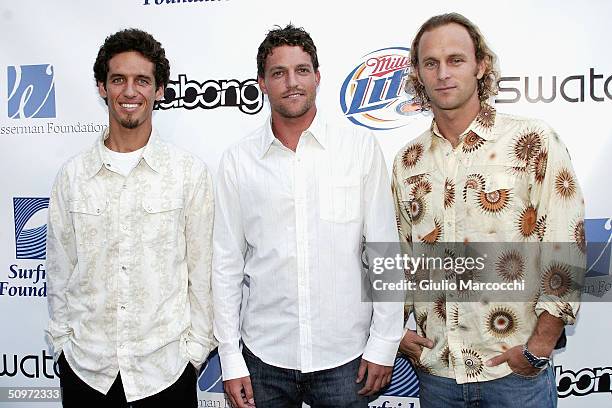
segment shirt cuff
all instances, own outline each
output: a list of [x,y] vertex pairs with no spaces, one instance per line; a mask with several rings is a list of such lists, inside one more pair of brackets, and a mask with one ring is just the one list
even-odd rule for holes
[[579,302],[568,302],[552,299],[554,298],[544,299],[541,297],[537,303],[535,309],[536,314],[538,317],[545,311],[549,313],[549,314],[562,320],[566,326],[575,324],[577,314],[579,307]]
[[223,381],[238,378],[245,377],[250,375],[247,367],[244,358],[240,352],[223,355],[220,355],[220,359],[222,371],[222,375]]
[[62,351],[63,347],[69,340],[72,330],[66,325],[59,325],[50,320],[46,333],[48,341],[52,348],[53,353],[56,361]]
[[385,366],[393,366],[399,345],[399,342],[393,341],[389,341],[370,336],[365,348],[362,358],[372,363]]

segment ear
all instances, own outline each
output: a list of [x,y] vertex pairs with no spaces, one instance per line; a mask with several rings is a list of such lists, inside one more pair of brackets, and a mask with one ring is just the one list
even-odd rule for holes
[[164,96],[165,89],[163,86],[159,86],[156,91],[155,97],[156,95],[156,101],[160,101]]
[[107,97],[107,93],[105,83],[99,81],[98,84],[98,89],[100,96],[104,99],[108,98]]
[[267,89],[266,87],[264,78],[260,76],[258,76],[258,84],[261,90],[264,94],[267,94]]
[[315,74],[316,84],[317,88],[319,86],[320,82],[320,73],[318,69]]
[[478,80],[482,79],[482,78],[484,75],[486,68],[485,60],[483,59],[484,60],[479,61],[477,67],[478,65],[478,69],[477,74],[476,76]]

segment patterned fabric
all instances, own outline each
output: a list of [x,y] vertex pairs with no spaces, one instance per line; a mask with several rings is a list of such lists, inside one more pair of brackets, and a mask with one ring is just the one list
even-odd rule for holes
[[[499,252],[495,254],[495,272],[501,280],[508,281],[525,279],[526,287],[534,289],[530,301],[508,302],[493,298],[466,301],[466,294],[459,291],[441,291],[435,295],[409,291],[405,312],[414,311],[418,334],[434,340],[434,349],[424,349],[419,363],[422,368],[436,375],[454,378],[460,383],[490,380],[502,377],[512,372],[506,364],[490,368],[484,366],[484,362],[513,346],[526,343],[534,328],[539,314],[545,311],[569,324],[573,323],[579,306],[577,299],[569,296],[572,267],[558,260],[574,259],[578,271],[585,263],[584,202],[566,148],[553,130],[541,121],[497,113],[491,106],[484,105],[479,114],[460,137],[460,143],[454,148],[440,133],[434,121],[429,129],[402,149],[396,157],[393,169],[393,186],[400,240],[406,244],[463,243],[495,242],[500,243],[527,243],[538,242],[571,243],[554,246],[554,251],[544,251],[539,258],[523,259],[522,253],[508,249],[506,245],[497,245]],[[413,280],[432,279],[439,271],[418,271]],[[445,278],[478,280],[477,274],[470,272]]]
[[50,198],[47,246],[47,272],[50,321],[47,331],[56,354],[62,351],[73,370],[90,386],[106,394],[120,369],[127,400],[132,401],[157,393],[176,381],[189,361],[199,366],[215,345],[212,332],[211,275],[213,213],[214,198],[211,178],[204,164],[190,155],[159,139],[154,130],[140,160],[128,177],[116,173],[104,150],[103,140],[109,136],[104,132],[92,149],[68,161],[59,172]]

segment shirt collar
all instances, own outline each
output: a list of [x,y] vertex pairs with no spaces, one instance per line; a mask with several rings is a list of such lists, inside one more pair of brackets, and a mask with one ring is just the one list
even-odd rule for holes
[[[327,141],[327,135],[325,129],[324,121],[321,115],[317,112],[311,124],[303,133],[310,133],[323,149],[325,149]],[[264,133],[261,140],[260,153],[260,158],[263,158],[269,150],[272,144],[276,141],[280,143],[273,134],[271,123],[271,115],[267,120],[264,126]]]
[[[498,137],[494,130],[495,126],[496,112],[495,108],[484,102],[478,114],[470,124],[466,130],[460,135],[459,139],[462,140],[465,136],[471,132],[474,133],[483,139],[489,141],[493,141]],[[432,134],[440,138],[444,138],[438,128],[434,118],[430,129]]]
[[[151,134],[143,152],[143,159],[152,170],[159,173],[163,173],[166,166],[162,165],[167,162],[169,152],[167,150],[159,137],[158,132],[153,127]],[[109,164],[109,159],[104,147],[104,142],[109,136],[109,126],[102,131],[95,144],[85,155],[85,171],[88,178],[95,176],[105,164]]]

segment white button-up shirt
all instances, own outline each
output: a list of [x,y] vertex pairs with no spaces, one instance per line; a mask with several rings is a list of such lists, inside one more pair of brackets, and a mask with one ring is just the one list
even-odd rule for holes
[[361,290],[367,277],[362,270],[361,253],[364,239],[369,242],[398,242],[389,178],[382,153],[372,134],[356,128],[346,129],[326,124],[317,116],[308,130],[303,132],[294,153],[273,136],[270,121],[225,153],[221,161],[216,190],[217,209],[214,234],[213,281],[215,325],[224,380],[250,375],[238,346],[241,339],[249,349],[266,363],[279,367],[309,372],[337,367],[361,355],[367,360],[381,365],[392,365],[402,333],[402,302],[375,303],[362,299]]
[[195,365],[201,364],[215,344],[212,332],[211,258],[214,197],[211,178],[204,164],[192,156],[161,140],[154,130],[137,165],[126,178],[115,171],[102,143],[108,132],[103,133],[92,149],[68,161],[59,172],[50,198],[47,246],[47,272],[50,319],[48,333],[56,355],[61,351],[76,374],[94,389],[106,394],[120,370],[127,401],[134,401],[157,393],[177,381],[189,360]]

